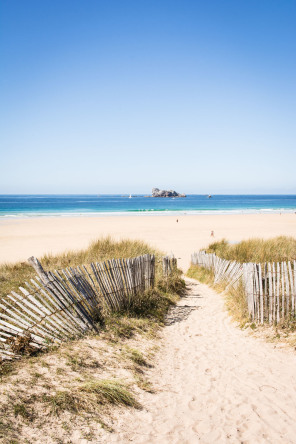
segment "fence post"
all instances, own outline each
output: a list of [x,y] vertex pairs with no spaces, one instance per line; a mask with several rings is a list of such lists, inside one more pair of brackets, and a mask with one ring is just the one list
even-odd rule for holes
[[166,256],[164,257],[163,258],[163,274],[166,278],[168,275],[168,257]]
[[46,285],[50,284],[50,282],[51,282],[38,259],[33,256],[29,258],[28,259],[28,263],[32,266],[39,276],[43,284]]

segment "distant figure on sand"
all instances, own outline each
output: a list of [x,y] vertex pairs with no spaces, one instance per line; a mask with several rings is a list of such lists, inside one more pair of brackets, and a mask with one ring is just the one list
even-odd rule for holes
[[176,221],[178,224],[178,219]]
[[214,231],[211,231],[211,237],[214,237]]

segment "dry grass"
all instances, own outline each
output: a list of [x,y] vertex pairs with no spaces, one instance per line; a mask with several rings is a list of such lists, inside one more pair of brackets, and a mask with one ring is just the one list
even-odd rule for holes
[[[60,390],[52,395],[43,394],[41,397],[42,402],[49,405],[51,415],[59,416],[64,412],[68,412],[78,414],[81,412],[96,413],[100,411],[100,407],[109,404],[122,405],[135,408],[140,408],[141,406],[127,387],[121,382],[114,379],[91,379],[78,386],[71,390]],[[28,417],[29,414],[23,404],[18,404],[18,409],[23,417]]]
[[[110,330],[107,324],[102,334],[93,334],[78,340],[63,344],[57,350],[47,352],[40,356],[23,358],[22,361],[12,363],[6,373],[2,375],[0,387],[0,442],[33,442],[41,442],[45,435],[48,443],[64,442],[82,442],[86,428],[90,442],[97,442],[104,429],[112,431],[112,422],[121,408],[141,408],[138,397],[142,390],[152,392],[152,388],[144,373],[148,367],[146,356],[152,357],[158,337],[151,337],[145,329],[141,330],[139,322],[136,318],[132,336],[128,338],[119,332],[118,340],[110,341]],[[112,329],[112,339],[119,331]],[[140,375],[137,369],[140,365],[142,369]],[[134,322],[130,318],[130,325]]]
[[112,313],[107,317],[105,319],[105,327],[102,333],[103,337],[113,342],[117,342],[123,339],[130,339],[138,333],[146,333],[152,336],[155,334],[158,329],[158,324],[153,322],[148,318],[141,318],[130,316],[126,314],[120,313]]
[[156,319],[163,324],[164,317],[171,305],[174,305],[178,299],[178,295],[182,294],[185,288],[185,285],[178,283],[183,280],[176,277],[176,291],[172,290],[168,285],[167,289],[158,286],[158,281],[156,284],[155,288],[146,291],[137,295],[131,302],[128,308],[121,313],[127,313],[129,316],[144,317]]
[[[284,236],[281,236],[267,240],[257,239],[250,239],[234,245],[229,244],[225,239],[221,241],[210,244],[206,250],[207,253],[214,253],[221,258],[228,260],[234,260],[241,263],[253,262],[258,263],[272,262],[291,261],[296,260],[296,239]],[[244,326],[249,320],[246,299],[242,285],[235,289],[230,289],[225,293],[226,299],[226,304],[233,318]],[[191,266],[187,276],[195,277],[199,280],[213,286],[213,273],[201,267]],[[281,328],[288,328],[290,331],[294,329],[293,321]],[[224,284],[219,284],[220,290],[225,288]]]
[[226,290],[226,285],[222,283],[224,282],[214,285],[214,273],[206,268],[195,265],[191,265],[191,266],[187,272],[188,277],[196,279],[203,283],[207,284],[213,288],[217,291],[223,293],[226,302],[226,306],[232,318],[242,326],[246,325],[250,320],[248,314],[246,297],[242,285],[240,285],[236,288],[230,288]]
[[291,261],[296,260],[296,240],[292,237],[280,236],[272,239],[266,240],[254,238],[232,245],[225,240],[224,240],[210,244],[206,251],[209,253],[214,253],[221,258],[229,260],[234,260],[238,262],[253,262],[257,263],[272,262]]
[[[234,260],[241,263],[248,262],[262,263],[269,262],[291,261],[296,260],[296,238],[281,236],[269,240],[257,239],[250,239],[231,246],[226,240],[210,244],[206,251],[208,253],[213,253],[222,258],[228,260]],[[214,277],[213,272],[202,267],[192,265],[188,270],[187,275],[211,286],[217,290],[223,292],[226,300],[226,305],[232,317],[236,321],[242,326],[249,326],[254,329],[255,324],[251,323],[248,314],[246,297],[242,285],[240,285],[236,288],[232,288],[225,290],[226,286],[222,283],[214,286]],[[273,328],[272,337],[276,338],[285,335],[290,335],[296,328],[296,324],[294,319],[286,319]],[[270,331],[270,327],[266,326],[265,329]]]
[[177,269],[176,269],[167,277],[163,277],[162,275],[158,276],[157,283],[157,288],[163,292],[177,294],[181,294],[185,292],[186,286],[185,281],[181,278],[182,272],[181,270]]
[[[62,254],[56,255],[46,255],[39,259],[45,270],[51,270],[95,262],[99,262],[114,258],[128,258],[150,253],[155,254],[157,259],[161,259],[162,253],[152,248],[142,241],[137,241],[123,240],[119,242],[115,242],[109,237],[92,242],[87,249],[74,251],[68,251]],[[0,298],[14,290],[30,279],[35,277],[35,272],[31,266],[25,262],[20,262],[13,264],[4,264],[0,265]]]
[[144,356],[142,352],[137,349],[128,347],[126,347],[125,352],[126,356],[137,365],[149,367],[149,364]]
[[[41,442],[45,435],[48,443],[67,442],[81,442],[84,438],[89,442],[98,442],[98,438],[104,430],[112,431],[112,419],[119,408],[141,408],[137,398],[141,391],[154,391],[145,374],[149,366],[153,365],[153,358],[159,336],[159,332],[169,307],[176,302],[185,286],[178,271],[166,281],[161,276],[161,262],[157,262],[155,288],[139,295],[133,303],[120,313],[105,315],[104,324],[96,334],[92,333],[78,340],[74,340],[35,356],[25,356],[18,362],[7,362],[0,364],[0,442],[14,443],[31,442]],[[163,255],[141,242],[113,242],[108,238],[94,243],[86,250],[41,258],[45,270],[120,257],[133,257],[145,253],[155,254],[158,259]],[[0,267],[2,295],[34,276],[34,271],[24,263]],[[20,343],[19,347],[27,351],[26,344]]]
[[152,385],[150,381],[146,380],[148,379],[146,378],[141,375],[136,377],[136,381],[137,385],[140,389],[149,393],[155,393],[155,390]]
[[214,273],[210,270],[207,269],[203,267],[200,267],[196,265],[191,265],[191,266],[186,273],[188,277],[196,279],[203,283],[208,285],[212,285],[214,281]]
[[123,383],[119,382],[115,380],[100,380],[98,381],[94,380],[86,383],[80,387],[80,390],[89,394],[94,394],[97,399],[97,403],[101,404],[108,403],[120,405],[121,404],[127,406],[136,408],[140,408],[140,404],[136,400],[135,398]]

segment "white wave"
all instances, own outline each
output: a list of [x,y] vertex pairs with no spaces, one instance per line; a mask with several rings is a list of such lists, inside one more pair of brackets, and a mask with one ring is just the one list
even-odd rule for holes
[[83,211],[51,212],[34,212],[6,213],[0,214],[0,219],[17,219],[47,217],[95,217],[118,216],[141,216],[174,215],[216,215],[239,214],[265,214],[292,213],[296,212],[296,208],[292,209],[282,208],[262,208],[258,209],[235,209],[195,210],[165,210],[159,211],[156,209],[148,209],[124,211],[89,211],[81,212]]

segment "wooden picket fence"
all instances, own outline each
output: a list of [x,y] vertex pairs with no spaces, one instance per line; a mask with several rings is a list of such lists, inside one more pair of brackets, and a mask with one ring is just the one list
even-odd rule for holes
[[163,276],[166,277],[167,277],[174,272],[173,271],[177,268],[177,259],[173,256],[166,256],[164,257],[163,258]]
[[214,284],[220,283],[222,280],[230,286],[234,286],[238,285],[243,272],[243,265],[234,261],[228,261],[220,258],[214,254],[208,254],[203,251],[199,252],[195,253],[191,256],[191,260],[192,264],[201,266],[205,268],[213,271],[214,275]]
[[218,283],[223,281],[227,286],[236,286],[240,283],[242,283],[246,296],[250,318],[255,322],[263,324],[264,322],[273,323],[278,323],[283,319],[288,320],[295,319],[296,313],[296,261],[290,262],[256,264],[254,263],[239,263],[222,259],[214,254],[209,254],[202,251],[192,254],[192,264],[201,266],[214,272],[214,282]]
[[65,340],[80,336],[87,331],[97,329],[97,325],[102,319],[103,310],[114,312],[127,307],[137,295],[154,286],[155,276],[155,256],[147,254],[136,258],[126,259],[115,259],[100,263],[96,263],[47,272],[45,272],[37,259],[33,257],[28,260],[37,273],[36,278],[25,283],[18,293],[14,291],[0,300],[0,359],[10,359],[18,357],[26,350],[44,349],[53,344],[58,344]]

